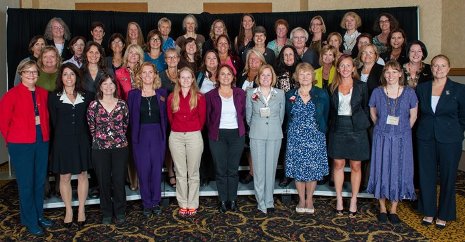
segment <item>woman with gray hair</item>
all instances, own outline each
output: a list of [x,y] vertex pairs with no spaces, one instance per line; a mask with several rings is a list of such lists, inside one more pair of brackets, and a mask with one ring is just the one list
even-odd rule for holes
[[56,47],[62,59],[65,60],[69,59],[72,55],[69,49],[69,45],[68,41],[71,39],[71,34],[68,27],[64,21],[61,18],[55,17],[50,19],[47,25],[45,30],[44,35],[47,41],[47,45],[51,45]]
[[205,41],[205,37],[203,35],[196,33],[196,32],[198,28],[198,22],[194,15],[190,14],[187,14],[183,20],[183,22],[182,27],[185,32],[185,34],[180,36],[176,39],[176,42],[177,48],[181,48],[184,44],[184,43],[189,37],[194,38],[196,43],[199,50],[202,50],[202,47]]
[[319,57],[315,51],[315,50],[311,49],[306,46],[306,43],[309,38],[309,36],[308,32],[304,29],[300,27],[296,27],[291,31],[290,36],[292,43],[292,44],[296,49],[298,54],[302,61],[310,64],[315,68],[319,68]]

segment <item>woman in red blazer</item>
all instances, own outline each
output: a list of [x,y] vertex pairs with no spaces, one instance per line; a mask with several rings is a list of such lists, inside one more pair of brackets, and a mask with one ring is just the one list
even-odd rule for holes
[[49,115],[47,107],[48,93],[45,89],[36,86],[39,74],[38,67],[35,61],[30,60],[21,63],[18,67],[18,75],[20,75],[21,83],[13,88],[4,95],[0,101],[0,130],[7,145],[12,165],[15,169],[19,192],[20,212],[21,223],[25,226],[30,233],[34,235],[43,235],[43,229],[52,226],[53,222],[43,217],[43,213],[44,187],[47,169],[49,141]]

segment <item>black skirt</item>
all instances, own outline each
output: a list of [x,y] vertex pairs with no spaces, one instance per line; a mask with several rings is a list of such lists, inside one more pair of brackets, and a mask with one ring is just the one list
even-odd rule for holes
[[338,116],[334,127],[330,129],[329,136],[328,152],[328,156],[334,159],[342,159],[359,160],[361,161],[370,159],[370,151],[368,135],[367,130],[354,130],[351,116]]

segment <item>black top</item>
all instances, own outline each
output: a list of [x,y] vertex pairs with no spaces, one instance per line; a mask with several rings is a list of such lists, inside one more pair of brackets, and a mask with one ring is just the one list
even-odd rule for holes
[[[375,63],[370,72],[368,76],[367,82],[366,82],[368,90],[368,96],[370,97],[374,89],[380,86],[381,84],[381,80],[380,80],[382,73],[384,67],[381,65],[377,63]],[[358,69],[359,76],[360,75],[361,75],[363,67],[362,65],[362,67]]]
[[148,97],[141,97],[140,114],[140,123],[143,124],[149,124],[160,123],[160,108],[159,108],[157,99],[155,95]]
[[[64,45],[63,52],[62,50],[61,57],[62,61],[63,61],[67,60],[73,56],[69,48],[69,41],[67,40],[66,39],[63,45]],[[55,46],[56,48],[54,41],[52,40],[47,40],[46,39],[47,45]]]

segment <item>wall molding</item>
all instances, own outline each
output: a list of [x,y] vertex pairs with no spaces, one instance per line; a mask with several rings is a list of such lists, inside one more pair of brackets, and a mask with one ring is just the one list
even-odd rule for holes
[[451,76],[465,76],[465,68],[451,68],[448,75]]

